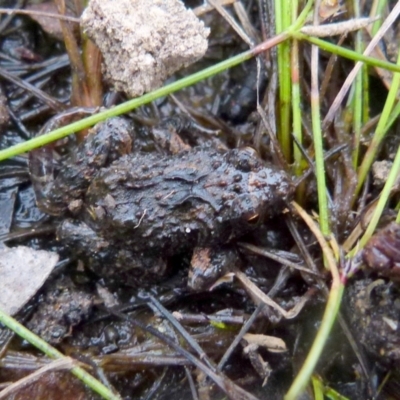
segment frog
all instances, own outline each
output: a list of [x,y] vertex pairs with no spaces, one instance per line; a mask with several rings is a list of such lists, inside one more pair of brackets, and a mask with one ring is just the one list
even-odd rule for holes
[[[32,179],[40,180],[42,187],[37,196],[39,208],[44,212],[63,217],[56,231],[58,239],[70,247],[75,255],[84,260],[86,266],[99,277],[125,282],[131,285],[140,285],[162,279],[167,273],[169,260],[177,254],[193,254],[196,260],[199,251],[204,254],[204,249],[228,246],[258,226],[268,217],[282,213],[293,196],[294,188],[292,181],[285,171],[261,159],[252,148],[229,148],[207,143],[191,147],[176,135],[174,129],[167,128],[169,140],[161,139],[168,148],[162,152],[144,152],[134,146],[136,133],[131,121],[123,117],[115,117],[96,125],[82,143],[74,150],[60,159],[57,168],[57,175],[48,180],[33,174]],[[156,132],[164,131],[158,128]]]

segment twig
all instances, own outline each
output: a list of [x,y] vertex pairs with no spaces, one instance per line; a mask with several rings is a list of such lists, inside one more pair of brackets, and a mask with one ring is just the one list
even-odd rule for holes
[[47,365],[44,366],[36,371],[21,379],[20,379],[7,387],[0,392],[0,400],[23,388],[37,380],[44,374],[50,371],[70,370],[75,367],[79,364],[76,360],[74,360],[69,357],[64,357],[64,358],[53,361]]
[[[0,323],[2,323],[21,337],[43,352],[49,357],[55,359],[64,359],[65,356],[42,339],[34,334],[9,315],[0,310]],[[71,373],[73,374],[88,386],[105,399],[110,400],[118,400],[120,399],[119,395],[114,394],[106,387],[82,368],[78,366],[71,367]]]
[[195,357],[181,346],[176,343],[168,336],[164,335],[152,326],[148,326],[137,320],[118,312],[112,312],[117,316],[124,320],[141,329],[148,332],[162,341],[189,360],[194,365],[204,373],[211,379],[232,399],[251,400],[257,400],[259,399],[235,384],[227,378],[221,374],[216,373],[205,365],[202,361]]
[[296,317],[304,306],[307,301],[311,297],[312,291],[308,291],[296,304],[291,310],[287,311],[274,301],[266,294],[256,285],[243,273],[239,271],[235,271],[234,275],[242,284],[246,290],[253,299],[256,304],[263,303],[269,306],[281,314],[284,318],[288,319],[292,319]]
[[200,346],[183,327],[173,315],[153,296],[149,294],[149,297],[154,306],[161,312],[164,317],[168,319],[168,320],[182,336],[187,342],[198,354],[201,360],[204,360],[211,369],[215,372],[215,367],[213,362],[209,359],[207,355],[204,351]]
[[266,305],[264,303],[260,303],[254,311],[249,319],[242,327],[240,331],[230,345],[219,362],[217,367],[217,371],[221,371],[231,355],[244,336],[248,331],[251,327],[253,323]]
[[301,28],[300,32],[307,35],[318,37],[327,37],[345,34],[367,27],[370,24],[378,20],[379,16],[374,18],[359,18],[341,22],[337,23],[327,24],[316,26],[308,25]]
[[22,88],[31,92],[37,98],[45,103],[51,108],[56,111],[64,110],[66,107],[65,105],[44,92],[28,82],[23,80],[20,78],[10,73],[3,68],[0,67],[0,75],[5,79]]
[[302,271],[310,274],[313,275],[319,276],[319,274],[305,267],[303,267],[291,261],[272,253],[272,252],[266,250],[257,246],[246,243],[240,242],[239,241],[238,245],[243,248],[249,251],[254,253],[271,259],[280,263],[296,270]]
[[40,11],[31,10],[15,9],[4,8],[0,8],[0,14],[6,14],[11,15],[15,14],[22,15],[37,15],[39,16],[53,18],[70,22],[76,23],[80,24],[80,19],[75,17],[64,15],[59,14]]
[[208,3],[210,3],[234,30],[241,38],[243,41],[251,47],[254,45],[254,41],[247,34],[242,28],[232,17],[222,6],[219,1],[220,0],[208,0]]
[[[338,109],[349,89],[351,84],[358,72],[362,66],[362,62],[357,62],[356,64],[346,79],[342,87],[331,106],[323,122],[323,130],[327,129],[327,128],[332,122],[336,114]],[[393,24],[397,18],[400,13],[400,1],[395,6],[378,31],[364,51],[363,55],[367,56],[371,53],[373,49],[379,42],[382,38],[386,32]]]

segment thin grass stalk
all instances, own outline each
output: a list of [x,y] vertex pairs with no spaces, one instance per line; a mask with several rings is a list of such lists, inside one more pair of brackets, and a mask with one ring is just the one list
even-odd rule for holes
[[[52,359],[61,359],[66,357],[63,354],[51,346],[41,338],[34,334],[13,318],[0,309],[0,322],[45,354]],[[113,393],[105,386],[82,368],[78,366],[71,368],[71,373],[74,375],[103,398],[109,400],[121,400],[120,396]]]
[[320,377],[313,375],[311,379],[312,384],[313,388],[314,400],[324,400],[324,385]]
[[[387,0],[374,0],[371,8],[370,15],[371,17],[382,16],[384,10],[387,5]],[[371,29],[371,36],[374,36],[382,25],[382,21],[381,19],[374,22]]]
[[363,91],[362,97],[363,99],[363,109],[362,113],[363,117],[363,126],[365,126],[370,119],[370,105],[369,84],[369,73],[368,69],[369,69],[368,65],[364,64],[362,69],[363,71],[362,75],[363,79],[363,85],[362,83]]
[[[400,175],[400,146],[397,151],[395,159],[386,182],[382,191],[370,222],[364,234],[360,240],[357,246],[357,250],[362,249],[366,244],[374,232],[389,199],[391,191],[396,181]],[[351,254],[354,255],[354,249]]]
[[328,339],[331,330],[338,314],[344,291],[344,281],[340,276],[338,269],[336,260],[338,255],[335,256],[331,248],[326,241],[323,235],[312,218],[297,204],[293,202],[293,206],[313,233],[319,243],[322,250],[323,254],[332,276],[332,283],[321,324],[313,343],[305,361],[284,398],[286,400],[296,400],[304,391],[320,358],[322,352]]
[[[362,96],[363,92],[363,74],[366,70],[362,68],[357,75],[354,82],[354,95],[352,103],[353,111],[353,143],[352,156],[353,166],[355,170],[358,165],[359,153],[360,149],[361,133],[363,122],[363,100]],[[355,33],[355,50],[360,54],[362,54],[364,50],[362,30]],[[355,19],[360,17],[360,9],[359,0],[353,0],[354,15]]]
[[[305,23],[312,8],[314,3],[314,0],[307,0],[307,1],[298,18],[297,19],[290,28],[290,31],[296,31],[300,29]],[[295,9],[295,10],[297,14],[298,5],[297,3],[297,9]]]
[[302,367],[284,398],[284,400],[297,400],[304,391],[309,379],[313,372],[319,360],[337,316],[342,299],[345,287],[343,283],[338,283],[340,284],[333,283],[330,291],[328,300],[322,320],[321,325],[312,346]]
[[[72,88],[71,101],[73,105],[80,106],[91,106],[89,99],[89,90],[87,84],[87,78],[81,55],[80,49],[73,33],[72,26],[67,21],[60,20],[59,22],[62,30],[65,46],[71,63],[72,79]],[[62,16],[66,14],[66,9],[65,0],[56,0],[56,4],[59,12]]]
[[[301,144],[303,141],[301,119],[301,103],[300,86],[299,79],[300,81],[299,58],[299,43],[295,38],[292,43],[291,58],[291,68],[292,90],[292,104],[293,126],[292,132],[294,137],[297,138],[297,142]],[[294,170],[296,176],[300,176],[302,172],[302,155],[300,149],[295,145],[293,150]],[[294,24],[297,17],[298,2],[293,0],[293,10],[294,12],[292,18]]]
[[[363,66],[363,62],[357,62],[349,73],[344,82],[341,88],[337,94],[330,107],[324,119],[323,125],[326,129],[333,121],[343,100],[362,66]],[[375,36],[374,36],[365,48],[364,55],[370,55],[371,53],[389,29],[391,29],[396,20],[400,14],[400,0],[393,8],[390,13],[385,20]]]
[[[297,40],[293,40],[292,47],[291,58],[292,96],[292,104],[293,126],[292,132],[294,137],[297,138],[298,143],[302,145],[303,139],[302,132],[301,101],[301,97],[299,79],[299,44]],[[293,150],[294,166],[294,171],[296,176],[301,176],[303,168],[302,161],[302,154],[299,148],[295,145]]]
[[295,24],[291,26],[288,30],[256,46],[251,50],[245,52],[177,81],[137,98],[128,101],[115,107],[79,121],[30,140],[10,147],[0,151],[0,161],[4,160],[45,145],[69,135],[75,132],[89,127],[103,120],[126,113],[138,107],[191,85],[241,63],[257,55],[286,40],[291,36],[303,40],[303,39],[318,45],[322,48],[333,53],[358,61],[364,61],[370,65],[379,67],[398,72],[400,72],[400,66],[387,62],[364,56],[331,44],[322,40],[305,35],[299,32],[306,19],[308,14],[311,9],[313,4],[313,0],[309,0],[301,13]]
[[[277,53],[278,71],[279,93],[279,108],[278,139],[281,145],[282,151],[287,161],[290,161],[291,155],[291,138],[290,136],[291,126],[290,122],[291,118],[291,97],[290,44],[287,40],[278,46]],[[276,33],[279,34],[286,30],[291,24],[292,7],[291,2],[278,0],[275,0],[276,26]]]
[[[73,133],[92,126],[99,122],[131,111],[136,108],[149,103],[159,98],[175,92],[181,89],[192,85],[200,81],[241,63],[251,58],[256,54],[253,49],[240,54],[229,59],[184,78],[137,98],[130,100],[112,108],[60,128],[48,133],[10,147],[0,151],[0,161],[4,160],[45,145],[57,140],[61,139]],[[262,50],[266,50],[276,44],[276,37],[262,44]],[[279,40],[284,40],[288,36],[281,35]],[[269,47],[268,42],[271,44]]]
[[322,136],[320,112],[319,83],[318,85],[318,64],[319,50],[317,46],[313,46],[311,56],[311,106],[313,138],[315,157],[315,162],[317,185],[319,212],[320,224],[322,233],[325,235],[330,235],[330,228],[328,206],[327,192],[325,172],[323,140]]
[[[140,97],[130,100],[112,108],[60,128],[41,136],[36,137],[27,141],[10,147],[0,151],[0,161],[10,158],[48,144],[52,142],[63,138],[78,131],[85,129],[109,118],[117,116],[131,111],[141,106],[149,103],[161,97],[166,96],[186,87],[193,85],[204,79],[208,78],[254,57],[288,39],[290,35],[289,29],[281,34],[274,37],[256,46],[252,49],[244,52],[191,75],[155,90]],[[296,23],[296,27],[301,23],[304,18],[304,12]]]
[[82,46],[83,50],[82,56],[85,70],[87,73],[87,85],[90,92],[90,107],[102,106],[103,95],[102,74],[101,68],[102,56],[97,46],[88,38],[82,34],[83,42]]
[[311,36],[304,34],[299,31],[295,30],[290,30],[289,32],[291,36],[300,40],[304,40],[316,45],[321,49],[328,52],[341,56],[354,61],[359,61],[364,62],[370,66],[382,68],[391,71],[396,72],[400,72],[400,66],[390,62],[385,61],[372,57],[363,55],[349,49],[339,46],[316,37]]
[[[386,127],[388,126],[389,119],[395,103],[397,94],[400,86],[400,74],[396,72],[393,76],[392,83],[387,96],[385,104],[374,135],[362,162],[358,174],[358,180],[355,192],[355,197],[358,195],[365,181],[367,175],[374,160],[387,131]],[[400,50],[399,52],[397,61],[397,65],[400,66]]]
[[392,112],[391,112],[387,126],[385,128],[386,131],[390,129],[390,128],[396,121],[400,115],[400,101],[397,101],[396,105],[394,107]]
[[332,400],[351,400],[351,399],[337,392],[337,391],[330,387],[325,387],[324,394],[325,392],[325,398]]

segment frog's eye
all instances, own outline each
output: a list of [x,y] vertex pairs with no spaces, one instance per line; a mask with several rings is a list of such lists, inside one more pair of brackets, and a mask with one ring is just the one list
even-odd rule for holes
[[258,157],[255,157],[254,154],[257,154],[254,149],[249,148],[231,150],[227,155],[227,162],[234,166],[237,170],[245,172],[249,172],[258,166],[259,162]]

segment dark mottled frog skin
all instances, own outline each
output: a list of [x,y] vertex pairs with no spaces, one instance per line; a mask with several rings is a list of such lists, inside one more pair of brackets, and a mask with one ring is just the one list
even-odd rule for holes
[[[293,191],[292,183],[284,172],[260,160],[251,149],[236,149],[225,151],[204,146],[182,151],[175,155],[146,154],[126,151],[132,144],[120,145],[119,141],[132,137],[132,132],[122,132],[128,129],[124,122],[111,136],[112,126],[118,119],[99,125],[96,133],[80,146],[73,156],[65,160],[59,174],[47,194],[47,207],[60,212],[67,208],[75,214],[75,219],[68,219],[63,222],[58,231],[59,238],[87,257],[89,266],[99,275],[111,277],[122,272],[137,280],[162,275],[165,269],[167,258],[187,249],[214,246],[227,243],[253,229],[267,216],[281,212]],[[101,137],[106,136],[106,144],[100,144]]]
[[195,148],[178,155],[160,158],[158,154],[136,154],[123,157],[106,168],[101,169],[87,190],[84,202],[84,221],[93,229],[104,237],[115,240],[124,237],[124,242],[132,250],[138,252],[144,249],[155,249],[171,255],[182,247],[198,245],[211,245],[223,243],[237,236],[252,227],[268,212],[275,212],[282,209],[290,185],[282,172],[266,166],[246,150],[231,150],[223,154],[211,149]]

